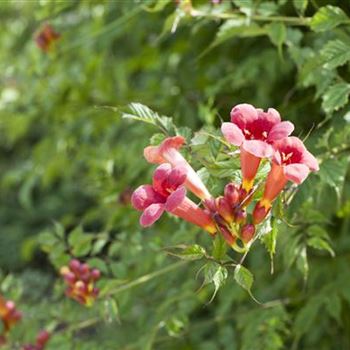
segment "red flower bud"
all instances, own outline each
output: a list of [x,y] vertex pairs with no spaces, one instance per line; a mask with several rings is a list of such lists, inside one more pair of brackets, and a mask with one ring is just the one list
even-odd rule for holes
[[93,269],[91,272],[91,278],[95,281],[96,281],[100,278],[101,274],[99,270],[97,269]]
[[241,230],[241,239],[242,239],[244,243],[248,243],[254,236],[255,232],[255,226],[252,224],[247,224],[243,226]]
[[237,185],[233,183],[230,183],[225,186],[224,193],[225,198],[230,205],[232,207],[236,206],[239,202],[240,197],[240,193],[239,189]]
[[238,224],[243,224],[246,220],[247,215],[245,210],[239,209],[240,210],[236,211],[235,216],[235,222]]
[[225,227],[224,226],[220,226],[220,231],[223,237],[227,243],[227,244],[231,246],[235,243],[236,239],[236,236],[233,236],[231,232]]
[[230,223],[233,221],[234,217],[232,208],[229,203],[228,203],[224,197],[220,197],[216,199],[216,205],[218,213],[229,223]]
[[258,202],[255,207],[253,213],[253,222],[255,225],[261,223],[265,218],[267,216],[271,209],[271,207],[267,208],[264,206],[259,202]]
[[71,270],[75,273],[79,272],[81,264],[77,259],[74,259],[70,261],[69,266]]
[[42,347],[46,344],[50,337],[51,336],[49,332],[45,330],[41,330],[37,336],[36,340],[37,344],[38,345]]

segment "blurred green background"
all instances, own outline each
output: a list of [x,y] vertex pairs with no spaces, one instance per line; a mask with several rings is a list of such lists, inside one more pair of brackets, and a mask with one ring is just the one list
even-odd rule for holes
[[[40,328],[55,330],[47,349],[125,349],[238,349],[251,350],[268,349],[350,349],[350,231],[350,184],[349,180],[350,120],[348,97],[350,93],[350,6],[348,1],[304,0],[260,0],[192,1],[83,1],[12,1],[2,0],[0,4],[0,80],[0,291],[6,298],[15,300],[25,318],[11,331],[9,349],[16,349],[24,342],[31,342]],[[142,152],[157,129],[145,124],[123,119],[119,107],[139,101],[161,115],[172,117],[177,133],[184,134],[198,152],[191,152],[192,164],[204,174],[210,189],[217,194],[233,176],[232,169],[221,167],[215,156],[215,143],[193,139],[193,132],[202,128],[215,132],[223,120],[228,121],[231,106],[244,102],[263,108],[273,107],[296,126],[295,134],[302,138],[321,163],[320,173],[311,176],[297,192],[283,219],[279,221],[274,273],[270,274],[270,258],[263,244],[257,244],[244,263],[254,275],[253,293],[264,305],[257,304],[234,281],[231,271],[213,301],[209,303],[214,290],[211,285],[200,288],[203,281],[200,270],[204,262],[180,262],[165,251],[170,245],[199,243],[210,249],[211,239],[195,228],[173,218],[164,218],[150,229],[142,230],[138,223],[138,214],[129,204],[130,190],[149,180],[153,169],[143,158]],[[56,271],[73,255],[101,269],[104,277],[101,281],[102,298],[89,310],[63,297],[64,286]],[[35,37],[46,22],[62,35],[46,53],[36,45]]]

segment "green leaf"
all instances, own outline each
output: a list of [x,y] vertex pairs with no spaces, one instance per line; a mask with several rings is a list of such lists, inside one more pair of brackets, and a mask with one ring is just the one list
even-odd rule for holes
[[303,15],[306,9],[308,4],[308,0],[293,0],[293,3],[294,7],[299,14]]
[[345,105],[348,101],[349,96],[350,92],[350,84],[342,82],[343,83],[339,83],[335,84],[328,88],[323,96],[323,99],[322,106],[326,113],[328,114],[338,110]]
[[329,243],[325,240],[320,237],[313,236],[315,237],[312,237],[307,240],[307,244],[312,247],[319,250],[325,250],[329,252],[332,257],[335,257],[335,254]]
[[298,248],[297,256],[296,261],[296,265],[300,272],[303,274],[304,280],[307,280],[308,275],[309,271],[309,267],[308,263],[307,252],[306,246],[302,245],[301,244]]
[[246,290],[254,301],[260,304],[260,302],[256,300],[254,296],[252,295],[251,290],[254,280],[253,274],[246,268],[239,264],[240,265],[237,265],[234,271],[234,278],[237,283],[244,289]]
[[267,26],[267,33],[272,43],[277,46],[278,49],[281,54],[281,52],[283,43],[285,42],[287,34],[286,27],[282,22],[274,22],[268,25]]
[[221,25],[214,41],[209,48],[211,48],[220,44],[226,41],[236,37],[252,37],[264,35],[266,34],[266,28],[261,27],[254,23],[248,25],[245,18],[236,18],[238,19],[233,19],[225,21],[224,24]]
[[310,24],[311,29],[316,32],[327,31],[334,28],[339,25],[348,21],[348,18],[344,11],[338,7],[328,5],[320,8],[312,18]]
[[155,112],[148,107],[142,104],[138,103],[131,103],[125,108],[117,109],[121,114],[123,118],[127,119],[131,119],[139,121],[159,127],[164,133],[169,133],[174,134],[174,130],[175,128],[170,117],[160,116]]
[[93,237],[92,235],[86,234],[83,231],[81,226],[78,226],[69,234],[68,241],[70,245],[72,248],[72,252],[74,256],[80,257],[86,255],[90,252],[91,248],[91,245]]
[[342,324],[341,319],[341,299],[337,293],[330,293],[332,294],[328,294],[327,297],[325,304],[327,310],[330,316],[334,318],[338,323],[340,325]]
[[226,242],[222,239],[220,235],[217,235],[214,240],[213,245],[213,250],[212,254],[214,258],[218,260],[222,260],[225,256],[227,251],[227,246]]
[[150,145],[158,145],[164,140],[166,136],[162,133],[157,133],[153,135],[150,140]]
[[276,243],[278,230],[277,229],[277,222],[278,221],[274,220],[272,226],[272,230],[268,233],[262,236],[262,238],[261,238],[268,252],[269,252],[270,258],[272,260],[274,255],[276,251]]
[[206,255],[206,251],[205,250],[202,246],[195,244],[194,245],[188,246],[184,248],[181,252],[174,254],[178,257],[184,260],[197,260],[201,259]]
[[323,49],[322,48],[321,54],[325,63],[324,64],[324,68],[329,69],[334,69],[339,66],[343,65],[350,60],[350,44],[338,39],[331,41],[327,43]]
[[119,309],[116,301],[114,298],[108,297],[110,298],[105,299],[104,304],[104,313],[103,311],[104,318],[107,323],[110,323],[116,320],[117,321],[119,322],[120,321],[119,316]]
[[323,303],[324,298],[317,296],[310,299],[306,304],[306,305],[301,308],[298,314],[294,323],[294,332],[299,336],[309,331],[312,326],[313,326],[317,316],[319,315],[319,311]]
[[208,262],[204,267],[204,285],[212,283],[214,286],[214,292],[209,302],[210,302],[214,299],[216,294],[219,289],[224,283],[227,278],[228,274],[227,269],[219,264],[215,262]]

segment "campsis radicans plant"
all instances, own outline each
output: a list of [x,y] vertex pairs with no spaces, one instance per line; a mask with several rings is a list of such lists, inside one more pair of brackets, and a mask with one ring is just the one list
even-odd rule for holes
[[0,346],[6,343],[6,337],[11,328],[19,321],[20,321],[22,317],[22,312],[18,311],[14,302],[10,300],[7,300],[0,296],[0,319],[2,323],[2,328],[1,326],[2,333],[0,333]]
[[37,45],[43,52],[47,52],[52,48],[54,43],[61,37],[61,34],[55,31],[53,27],[49,24],[45,23],[47,24],[44,24],[35,37],[35,41]]
[[88,306],[92,306],[97,297],[99,293],[99,289],[96,287],[96,283],[99,279],[101,275],[100,271],[97,269],[91,269],[88,264],[82,263],[76,259],[72,259],[68,266],[64,266],[60,269],[60,273],[67,285],[66,291],[65,292],[68,297],[73,299],[83,305]]
[[[182,136],[167,137],[159,146],[149,146],[144,149],[144,156],[149,163],[158,165],[154,172],[152,184],[144,185],[137,188],[132,195],[131,201],[134,208],[142,212],[140,223],[143,227],[148,227],[157,221],[165,211],[206,230],[212,236],[219,234],[235,250],[242,253],[247,251],[257,235],[257,225],[261,224],[269,215],[273,202],[283,190],[289,181],[299,185],[304,181],[311,171],[318,171],[319,167],[316,159],[306,148],[300,139],[291,135],[295,127],[290,121],[282,121],[278,111],[270,107],[266,112],[249,104],[240,104],[232,108],[230,115],[231,121],[222,123],[221,130],[227,145],[238,147],[242,179],[241,183],[228,182],[221,196],[215,197],[208,190],[197,173],[179,151],[186,141]],[[259,168],[263,160],[271,165],[267,177],[260,182],[264,187],[263,195],[259,197],[258,187],[254,184]],[[200,199],[198,204],[192,201],[187,195],[187,190]]]

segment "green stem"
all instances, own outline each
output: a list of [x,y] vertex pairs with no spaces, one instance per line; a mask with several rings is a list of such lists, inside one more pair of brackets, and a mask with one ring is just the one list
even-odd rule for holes
[[115,289],[108,292],[106,296],[114,295],[124,291],[132,288],[136,286],[147,282],[155,278],[165,274],[182,266],[188,263],[188,261],[181,261],[167,266],[159,270],[149,274],[140,277]]
[[240,14],[234,13],[207,13],[193,9],[191,10],[191,16],[196,17],[205,17],[215,19],[250,19],[254,21],[271,22],[282,22],[287,23],[291,25],[302,26],[308,26],[311,18],[305,17],[298,17],[276,16],[272,16],[252,15],[248,17]]

